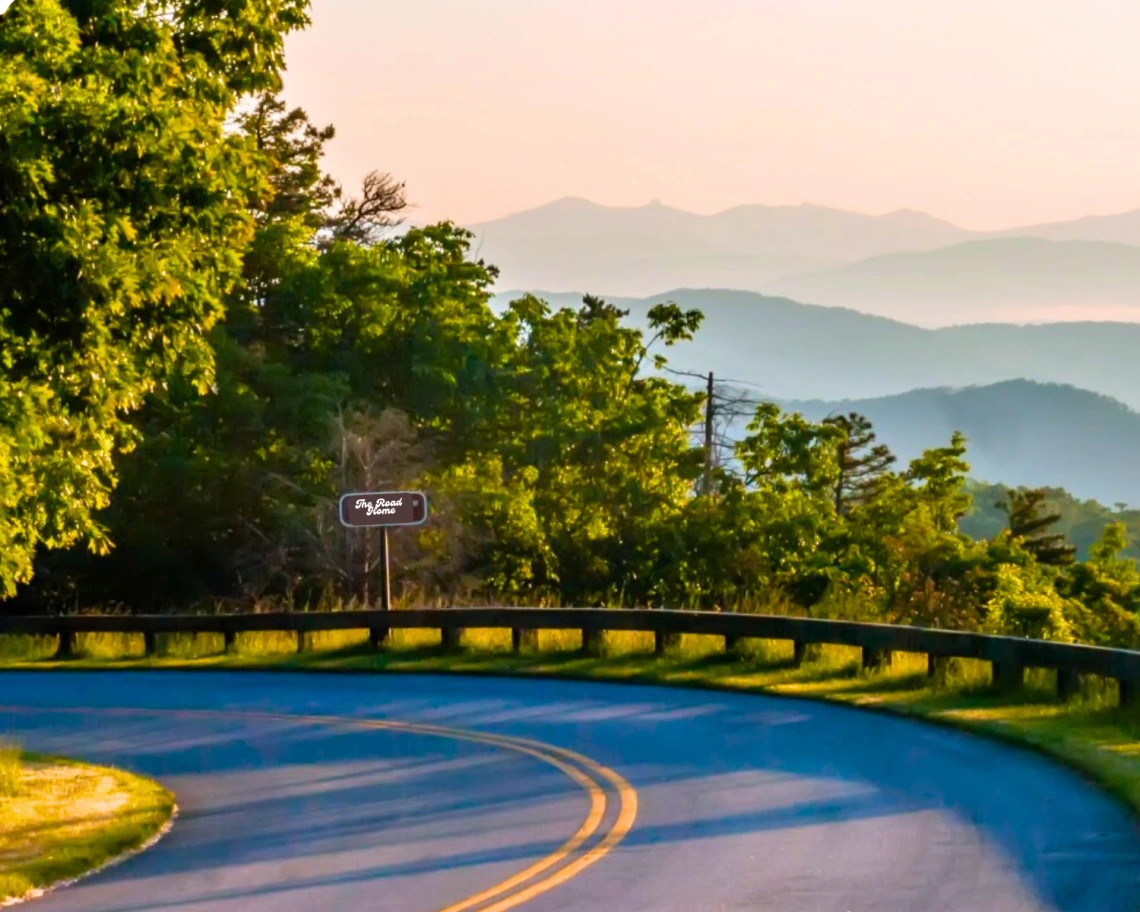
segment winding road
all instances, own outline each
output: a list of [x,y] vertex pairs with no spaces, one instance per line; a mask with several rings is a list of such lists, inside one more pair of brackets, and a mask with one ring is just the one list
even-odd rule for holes
[[1128,813],[1073,773],[1032,754],[949,730],[832,705],[743,695],[604,684],[440,676],[136,671],[132,672],[6,672],[0,676],[0,733],[19,738],[28,749],[117,764],[158,778],[178,795],[180,814],[174,829],[153,849],[32,903],[41,912],[340,912],[508,912],[1077,912],[1140,911],[1140,832]]

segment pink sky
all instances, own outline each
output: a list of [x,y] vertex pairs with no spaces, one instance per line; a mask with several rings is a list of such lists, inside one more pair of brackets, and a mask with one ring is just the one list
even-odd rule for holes
[[1130,0],[485,0],[410,0],[313,0],[313,27],[290,40],[286,98],[339,130],[326,164],[350,188],[371,168],[389,171],[407,183],[416,221],[450,218],[464,224],[491,218],[570,195],[612,205],[641,205],[654,198],[680,208],[707,213],[746,203],[826,205],[872,213],[914,207],[978,230],[1140,209],[1140,4]]

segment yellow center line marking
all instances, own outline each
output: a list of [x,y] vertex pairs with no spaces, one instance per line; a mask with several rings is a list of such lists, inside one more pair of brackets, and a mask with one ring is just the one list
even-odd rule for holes
[[[125,715],[150,715],[197,718],[256,719],[396,731],[442,737],[494,746],[531,756],[556,768],[583,788],[590,798],[590,810],[583,825],[556,850],[523,870],[475,895],[448,906],[438,912],[461,912],[497,899],[493,904],[482,908],[479,912],[506,912],[566,882],[608,854],[631,830],[637,815],[637,793],[625,779],[611,769],[573,751],[529,739],[456,729],[428,724],[352,717],[308,715],[251,711],[145,709],[141,708],[23,707],[0,706],[0,711]],[[597,845],[574,858],[570,863],[527,886],[523,885],[574,855],[601,825],[607,806],[605,791],[594,776],[607,781],[621,799],[618,817]]]

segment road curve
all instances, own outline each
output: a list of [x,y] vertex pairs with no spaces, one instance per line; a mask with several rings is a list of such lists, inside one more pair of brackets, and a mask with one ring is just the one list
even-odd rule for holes
[[338,912],[343,909],[407,912],[840,912],[1136,912],[1140,909],[1140,831],[1126,811],[1072,773],[1032,754],[940,728],[831,705],[734,694],[553,681],[406,675],[145,672],[6,672],[0,675],[0,734],[18,737],[27,748],[121,765],[157,778],[177,793],[181,814],[173,831],[152,850],[33,903],[42,912]]

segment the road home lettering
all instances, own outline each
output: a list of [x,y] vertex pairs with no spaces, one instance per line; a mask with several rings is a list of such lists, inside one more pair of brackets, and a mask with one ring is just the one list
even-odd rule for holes
[[383,497],[376,498],[374,501],[369,498],[360,497],[356,499],[354,506],[357,510],[364,509],[369,516],[378,515],[394,515],[397,507],[403,506],[404,498],[402,497],[393,500],[389,500]]
[[340,519],[343,525],[351,527],[417,525],[425,521],[427,514],[427,499],[422,492],[362,492],[343,495],[340,500]]

